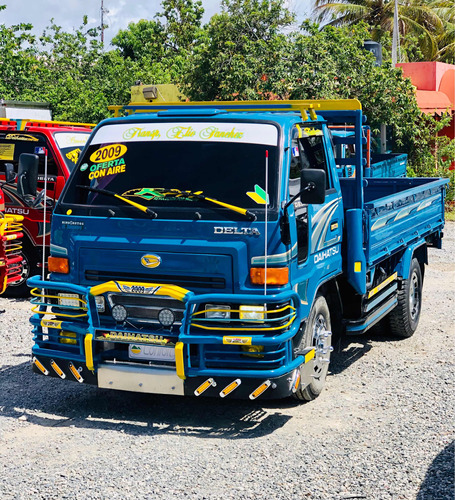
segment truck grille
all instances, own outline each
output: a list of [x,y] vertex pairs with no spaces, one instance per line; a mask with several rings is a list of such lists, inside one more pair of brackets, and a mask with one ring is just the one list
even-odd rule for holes
[[134,294],[119,294],[109,293],[107,296],[111,308],[118,304],[124,306],[127,311],[129,321],[146,322],[159,324],[158,317],[159,312],[163,309],[169,309],[174,313],[175,319],[174,325],[178,326],[181,325],[184,313],[184,303],[171,297],[161,296],[146,296]]

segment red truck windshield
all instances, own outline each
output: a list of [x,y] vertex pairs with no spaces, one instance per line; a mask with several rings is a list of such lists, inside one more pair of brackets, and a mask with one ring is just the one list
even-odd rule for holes
[[54,138],[59,148],[69,170],[72,171],[90,135],[90,132],[54,132]]
[[217,209],[196,196],[186,196],[181,192],[190,191],[229,204],[258,212],[263,210],[267,199],[270,210],[276,208],[278,151],[278,129],[273,125],[267,124],[218,122],[203,123],[199,122],[185,123],[177,122],[108,124],[98,129],[72,177],[62,202],[66,206],[71,205],[74,213],[81,209],[85,215],[89,206],[92,215],[106,215],[106,206],[116,206],[131,214],[131,208],[120,200],[78,188],[81,185],[110,191],[156,210],[160,216],[170,215],[177,210],[179,218],[185,218],[185,212],[193,214],[196,207],[198,211]]

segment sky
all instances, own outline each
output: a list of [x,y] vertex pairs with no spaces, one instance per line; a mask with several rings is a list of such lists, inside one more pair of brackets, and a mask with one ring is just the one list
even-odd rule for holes
[[[41,34],[44,28],[50,24],[50,19],[53,18],[55,23],[60,26],[67,32],[80,26],[84,15],[88,15],[89,27],[95,27],[100,25],[101,0],[0,0],[0,5],[7,5],[6,10],[0,11],[0,23],[8,26],[21,23],[29,23],[33,25],[35,34]],[[106,47],[121,28],[125,29],[130,22],[136,22],[142,19],[152,19],[161,8],[161,0],[104,0],[104,9],[108,11],[104,17],[104,23],[110,27],[105,30],[105,41]],[[299,20],[308,17],[311,10],[312,0],[288,0],[291,9],[296,13]],[[202,0],[205,11],[203,21],[207,23],[211,16],[220,10],[221,0]]]

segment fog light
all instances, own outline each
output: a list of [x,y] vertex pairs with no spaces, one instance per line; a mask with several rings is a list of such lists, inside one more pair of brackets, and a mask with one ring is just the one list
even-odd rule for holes
[[114,320],[118,322],[122,322],[126,320],[127,316],[127,311],[125,307],[119,304],[116,304],[112,309],[112,316]]
[[264,358],[264,354],[259,354],[264,351],[264,346],[258,345],[248,345],[244,346],[241,346],[241,351],[243,351],[245,357],[246,356],[258,358]]
[[61,306],[79,307],[81,305],[80,303],[79,296],[78,294],[66,293],[60,293],[58,294],[59,298],[58,301]]
[[96,306],[98,312],[103,313],[105,312],[105,300],[103,296],[95,296],[95,300]]
[[265,319],[265,314],[266,310],[264,305],[240,305],[239,310],[239,318],[242,320],[258,321],[261,322]]
[[205,309],[205,317],[208,319],[215,319],[213,320],[222,319],[230,319],[230,309],[231,309],[229,305],[220,305],[206,304]]
[[175,316],[173,312],[169,309],[163,309],[159,311],[158,315],[158,319],[162,326],[167,327],[168,327],[172,326],[175,320]]

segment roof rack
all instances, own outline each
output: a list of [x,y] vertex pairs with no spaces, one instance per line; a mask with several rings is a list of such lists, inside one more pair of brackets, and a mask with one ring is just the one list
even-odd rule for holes
[[119,117],[121,111],[128,115],[135,113],[155,113],[167,110],[201,110],[216,109],[228,112],[246,112],[269,111],[280,112],[287,111],[300,113],[304,121],[310,119],[317,120],[316,111],[362,110],[361,103],[356,99],[341,99],[339,100],[294,100],[272,101],[213,101],[179,102],[158,103],[154,104],[146,103],[133,103],[123,106],[109,106],[108,109],[114,112],[114,116]]
[[0,125],[5,125],[13,128],[19,130],[23,131],[27,130],[32,127],[36,126],[40,127],[57,128],[67,128],[71,127],[86,128],[92,129],[96,126],[95,124],[81,123],[76,122],[54,121],[34,119],[18,119],[0,118]]

